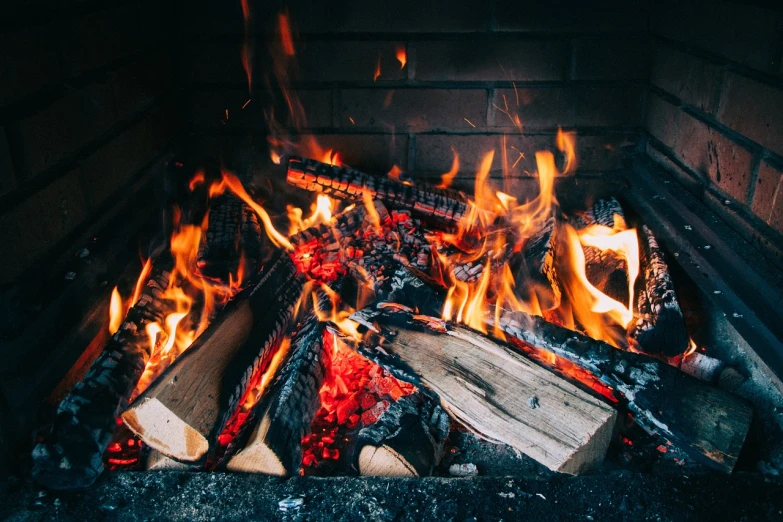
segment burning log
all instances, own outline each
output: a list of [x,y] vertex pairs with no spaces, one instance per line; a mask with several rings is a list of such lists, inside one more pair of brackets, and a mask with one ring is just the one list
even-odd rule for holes
[[642,272],[644,279],[644,286],[638,297],[638,308],[640,316],[629,335],[635,340],[642,351],[655,354],[661,353],[669,357],[679,355],[685,352],[688,346],[688,336],[682,311],[679,304],[664,255],[649,227],[642,226],[639,235]]
[[461,195],[457,191],[440,189],[427,184],[410,185],[397,182],[387,178],[368,175],[347,167],[333,166],[313,160],[291,157],[288,164],[287,177],[288,183],[303,189],[320,192],[341,199],[361,199],[365,192],[369,192],[373,199],[381,200],[391,208],[410,211],[415,214],[448,225],[455,225],[466,212],[466,205]]
[[449,418],[445,411],[431,398],[419,392],[401,398],[390,406],[376,423],[362,429],[358,434],[356,456],[357,466],[361,475],[368,476],[418,477],[430,475],[434,467],[438,465],[443,456],[444,445],[449,433]]
[[[281,370],[251,415],[256,421],[247,444],[226,463],[229,471],[256,472],[282,476],[298,474],[302,461],[301,441],[308,429],[320,405],[318,394],[326,371],[327,352],[323,346],[323,326],[313,310],[307,315],[291,339],[289,348],[280,366]],[[325,308],[329,298],[322,293],[320,309]]]
[[694,459],[729,473],[733,469],[748,431],[752,415],[752,407],[747,401],[726,391],[698,380],[655,358],[617,349],[606,343],[523,313],[503,311],[496,326],[506,334],[509,341],[520,350],[554,371],[564,374],[592,389],[612,402],[618,401],[632,413],[637,423],[651,433],[658,433],[691,455]]
[[[610,251],[591,246],[583,245],[582,247],[585,257],[585,267],[587,279],[602,292],[622,303],[628,303],[630,296],[628,296],[628,269],[624,259]],[[571,224],[578,232],[590,226],[596,225],[613,228],[617,218],[625,222],[624,213],[621,204],[614,198],[597,200],[588,211],[576,215],[570,219]]]
[[232,194],[227,194],[216,199],[212,204],[209,211],[208,226],[205,235],[205,240],[198,252],[198,265],[202,274],[227,281],[230,274],[236,274],[243,258],[248,267],[258,267],[262,259],[262,230],[256,213],[247,205]]
[[523,248],[522,255],[527,272],[523,271],[528,277],[517,282],[517,288],[523,287],[528,291],[534,291],[542,310],[551,310],[559,307],[562,297],[562,293],[555,266],[555,262],[557,238],[557,219],[553,213],[528,240]]
[[53,427],[51,441],[37,444],[32,452],[33,462],[32,476],[37,483],[52,489],[75,489],[91,485],[104,469],[102,457],[112,438],[117,416],[125,407],[142,375],[150,355],[145,325],[152,321],[162,322],[165,316],[173,311],[173,303],[159,298],[169,283],[170,273],[156,267],[147,283],[143,292],[128,313],[123,323],[82,379],[59,405]]
[[512,350],[477,332],[430,317],[414,315],[399,305],[386,304],[374,309],[365,309],[350,316],[368,329],[368,334],[356,348],[359,352],[389,371],[396,377],[428,390],[440,398],[441,403],[457,419],[486,438],[506,443],[555,471],[571,474],[578,474],[588,470],[603,460],[611,438],[616,418],[615,410]]
[[288,254],[279,252],[261,273],[254,284],[238,295],[229,303],[218,318],[202,334],[183,356],[179,357],[121,416],[127,426],[151,447],[180,461],[194,462],[204,458],[214,439],[244,393],[250,377],[257,368],[266,363],[279,345],[301,293],[303,282]]

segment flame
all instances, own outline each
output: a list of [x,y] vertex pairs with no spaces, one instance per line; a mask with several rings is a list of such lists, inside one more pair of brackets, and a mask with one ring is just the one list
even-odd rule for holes
[[453,156],[453,160],[452,165],[449,171],[441,175],[441,183],[437,185],[437,188],[445,189],[451,186],[452,181],[458,173],[460,164],[459,161],[459,157],[455,149],[452,147]]
[[333,211],[336,203],[328,196],[323,194],[318,194],[316,203],[311,208],[311,215],[302,220],[302,210],[292,205],[287,206],[287,213],[290,223],[289,231],[288,233],[289,237],[303,230],[323,223],[327,223],[331,220]]
[[376,66],[373,76],[373,82],[375,82],[381,74],[381,59],[379,55],[379,57]]
[[275,246],[283,247],[289,250],[293,250],[291,243],[281,234],[277,231],[272,223],[270,216],[262,206],[255,202],[245,190],[240,180],[233,174],[226,170],[222,171],[223,182],[227,188],[254,210],[261,220],[268,236]]
[[285,55],[290,56],[294,56],[295,52],[289,18],[287,13],[278,13],[278,27],[282,49]]
[[152,261],[150,257],[144,262],[142,270],[137,280],[134,291],[132,299],[128,303],[127,307],[126,312],[137,302],[142,290],[143,286],[149,275],[152,269]]
[[364,190],[362,193],[363,202],[366,208],[376,232],[380,235],[382,231],[379,213],[378,212],[373,201],[372,194],[368,190]]
[[122,299],[117,287],[115,286],[111,294],[109,313],[109,333],[112,335],[120,329],[124,316],[122,309]]
[[405,46],[399,45],[396,49],[396,57],[400,64],[400,71],[404,68],[407,62],[407,58]]
[[563,132],[561,128],[559,128],[556,137],[556,145],[559,150],[564,153],[566,160],[565,168],[560,175],[566,175],[574,173],[577,166],[575,139],[575,133],[571,132],[567,133]]
[[191,179],[189,183],[189,189],[192,193],[199,185],[203,184],[205,180],[205,176],[203,171],[197,171],[195,175]]
[[[611,251],[623,257],[627,263],[628,279],[628,288],[629,302],[624,316],[632,315],[633,306],[634,286],[639,273],[639,248],[638,237],[635,229],[616,231],[604,226],[594,225],[587,228],[579,233],[579,240],[582,245],[595,247],[603,251]],[[627,326],[629,319],[622,326]]]
[[244,25],[244,38],[241,53],[241,61],[247,78],[248,86],[248,91],[252,92],[252,72],[253,50],[251,39],[252,24],[251,15],[249,4],[249,0],[240,0],[243,15]]

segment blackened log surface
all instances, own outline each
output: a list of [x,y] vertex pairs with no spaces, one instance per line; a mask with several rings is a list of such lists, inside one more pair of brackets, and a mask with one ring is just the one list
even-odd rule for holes
[[[525,244],[522,251],[522,255],[526,269],[521,272],[525,277],[518,278],[517,285],[518,291],[528,292],[532,289],[537,294],[542,310],[551,310],[559,307],[562,297],[562,292],[555,267],[555,262],[557,238],[557,221],[554,214],[547,218]],[[528,295],[522,295],[523,299],[527,299]]]
[[226,194],[213,201],[210,207],[208,225],[203,243],[198,253],[199,269],[206,275],[227,280],[230,273],[236,273],[243,255],[249,267],[258,267],[262,257],[262,229],[255,212],[243,202],[231,194]]
[[406,466],[415,470],[415,474],[420,477],[430,475],[433,467],[438,465],[443,455],[444,444],[449,434],[450,421],[448,415],[435,400],[418,392],[400,398],[390,406],[377,422],[361,430],[357,436],[356,458],[365,446],[372,446],[378,448],[385,446],[390,448],[405,461]]
[[161,269],[153,269],[153,273],[138,300],[128,313],[125,320],[83,378],[61,402],[57,411],[50,440],[37,444],[33,451],[33,477],[36,482],[53,489],[71,489],[90,486],[103,470],[102,456],[110,441],[118,415],[126,406],[142,374],[150,355],[150,347],[144,327],[151,321],[163,322],[165,316],[174,311],[172,302],[159,298],[168,285],[169,273]]
[[666,438],[700,462],[729,473],[734,467],[747,434],[752,416],[752,407],[746,400],[721,389],[702,382],[655,358],[641,354],[616,349],[608,344],[524,313],[503,311],[500,315],[499,329],[523,344],[516,345],[520,350],[533,356],[540,350],[564,359],[582,368],[613,390],[613,396],[633,414],[637,423],[651,433],[657,433]]
[[[306,314],[291,338],[289,350],[280,365],[278,374],[269,386],[268,391],[251,414],[245,429],[252,429],[247,446],[230,459],[226,467],[233,471],[270,471],[253,467],[257,463],[253,454],[255,445],[263,445],[276,456],[286,475],[298,475],[302,461],[301,439],[305,436],[320,405],[319,391],[326,373],[327,355],[323,345],[323,325],[312,310]],[[328,309],[329,297],[323,292],[319,292],[319,309]],[[243,441],[248,437],[238,437],[237,441]]]
[[570,219],[572,226],[577,229],[581,229],[591,225],[599,225],[613,228],[615,223],[615,214],[624,219],[624,213],[621,205],[618,200],[613,197],[606,199],[600,199],[595,202],[592,207],[583,213],[575,215]]
[[307,190],[320,192],[341,199],[361,199],[364,192],[369,192],[374,199],[379,199],[393,209],[409,210],[415,214],[452,226],[465,214],[466,206],[464,199],[458,191],[440,189],[427,184],[406,185],[383,177],[373,176],[345,167],[333,166],[313,160],[291,157],[288,164],[287,179],[290,184]]
[[641,316],[633,326],[631,335],[637,342],[641,350],[653,354],[661,353],[670,357],[684,353],[688,346],[688,335],[683,316],[674,288],[664,254],[649,228],[643,225],[639,231],[641,271],[644,277],[644,286],[638,297],[638,310]]

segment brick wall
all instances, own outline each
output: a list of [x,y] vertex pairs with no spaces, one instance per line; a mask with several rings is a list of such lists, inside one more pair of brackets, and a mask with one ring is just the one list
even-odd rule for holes
[[[649,67],[646,2],[592,2],[590,6],[571,1],[530,3],[505,1],[471,2],[400,0],[344,0],[337,2],[287,2],[297,38],[298,75],[292,86],[304,105],[309,121],[303,132],[317,134],[323,146],[338,148],[347,164],[383,173],[395,164],[420,177],[438,176],[452,165],[452,147],[460,154],[462,182],[471,183],[479,159],[488,150],[497,150],[493,172],[500,173],[503,141],[511,165],[524,153],[512,174],[518,177],[535,170],[534,151],[553,147],[557,126],[577,131],[581,174],[588,175],[621,168],[639,139]],[[239,53],[244,33],[240,5],[181,2],[179,6],[187,34],[186,75],[190,91],[191,123],[201,133],[255,133],[263,137],[265,101],[260,64],[256,68],[256,88],[249,95]],[[408,63],[402,70],[394,55],[399,47],[406,50]],[[524,131],[518,132],[505,112],[519,113]],[[261,60],[268,54],[263,42],[257,43],[256,56]],[[380,58],[381,73],[375,82],[372,78]]]
[[740,3],[679,1],[662,3],[652,20],[653,59],[644,125],[650,136],[647,148],[648,155],[679,176],[687,184],[704,195],[705,201],[723,207],[727,216],[745,220],[748,229],[780,238],[783,228],[783,82],[783,12]]
[[172,61],[171,30],[174,11],[170,2],[90,1],[41,0],[34,2],[10,2],[0,17],[0,194],[0,241],[4,252],[0,259],[0,285],[12,280],[29,267],[68,245],[136,185],[141,169],[161,155],[181,131],[182,113],[178,106]]

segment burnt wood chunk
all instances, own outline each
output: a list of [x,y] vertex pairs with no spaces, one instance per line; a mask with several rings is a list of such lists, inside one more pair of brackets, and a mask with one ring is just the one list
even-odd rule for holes
[[372,198],[380,200],[390,208],[398,210],[407,210],[417,215],[448,226],[454,226],[466,213],[466,204],[462,195],[457,191],[437,188],[431,185],[419,183],[415,185],[401,183],[385,177],[369,175],[347,167],[334,166],[313,160],[296,157],[290,157],[288,162],[287,183],[306,190],[320,192],[339,199],[354,199],[361,200],[365,192],[369,192]]
[[174,311],[172,302],[160,298],[166,288],[171,273],[155,267],[139,298],[129,311],[124,321],[82,379],[59,404],[50,437],[45,441],[36,445],[33,451],[33,479],[41,485],[54,489],[76,489],[91,485],[103,470],[103,455],[111,440],[117,417],[127,404],[149,360],[151,347],[144,328],[147,323],[155,321],[162,323],[166,315]]
[[121,416],[125,424],[151,447],[174,459],[187,462],[200,462],[216,443],[215,439],[242,397],[254,372],[267,363],[277,349],[292,317],[294,308],[302,292],[303,277],[297,274],[293,263],[287,253],[278,252],[249,287],[235,297],[186,352],[175,361]]
[[530,300],[531,296],[526,293],[534,292],[542,310],[551,310],[559,307],[562,297],[562,292],[555,267],[555,262],[558,224],[555,215],[551,214],[526,242],[522,251],[524,265],[517,280],[517,293],[524,293],[521,297],[525,300]]
[[[313,311],[309,311],[290,339],[289,348],[282,361],[277,375],[251,414],[251,421],[245,424],[253,429],[245,445],[228,462],[226,468],[231,471],[254,472],[283,476],[298,475],[302,461],[301,439],[305,436],[320,405],[319,392],[326,373],[327,353],[323,345],[323,325]],[[321,309],[328,307],[328,297],[321,292],[319,299]]]
[[262,258],[262,229],[256,213],[247,205],[232,194],[226,194],[215,199],[210,206],[208,222],[208,227],[198,253],[199,270],[205,275],[227,281],[230,274],[236,273],[243,259],[252,274],[259,265]]
[[553,371],[559,372],[580,383],[618,402],[633,414],[635,421],[649,432],[661,435],[700,462],[726,472],[733,469],[747,434],[752,416],[752,407],[745,399],[689,376],[658,359],[642,354],[619,350],[606,343],[523,313],[503,311],[499,316],[499,324],[493,325],[493,319],[488,319],[488,323],[501,329],[514,347],[550,368],[555,359]]
[[684,353],[688,346],[688,335],[682,311],[677,298],[664,254],[657,241],[648,227],[642,226],[639,231],[641,272],[643,276],[643,287],[638,296],[638,309],[640,316],[631,329],[630,336],[635,340],[642,351],[654,354],[661,354],[671,357]]
[[430,475],[434,467],[438,465],[443,457],[444,445],[449,433],[449,419],[447,414],[434,399],[418,392],[400,398],[390,406],[376,423],[362,429],[357,436],[356,457],[357,467],[361,475],[368,476],[419,477]]
[[368,329],[364,340],[356,345],[357,351],[394,375],[436,396],[452,417],[486,438],[507,444],[553,470],[570,474],[581,474],[602,462],[609,444],[616,419],[616,411],[560,377],[540,367],[510,348],[478,332],[431,317],[416,315],[398,305],[384,303],[373,309],[366,308],[350,316]]

